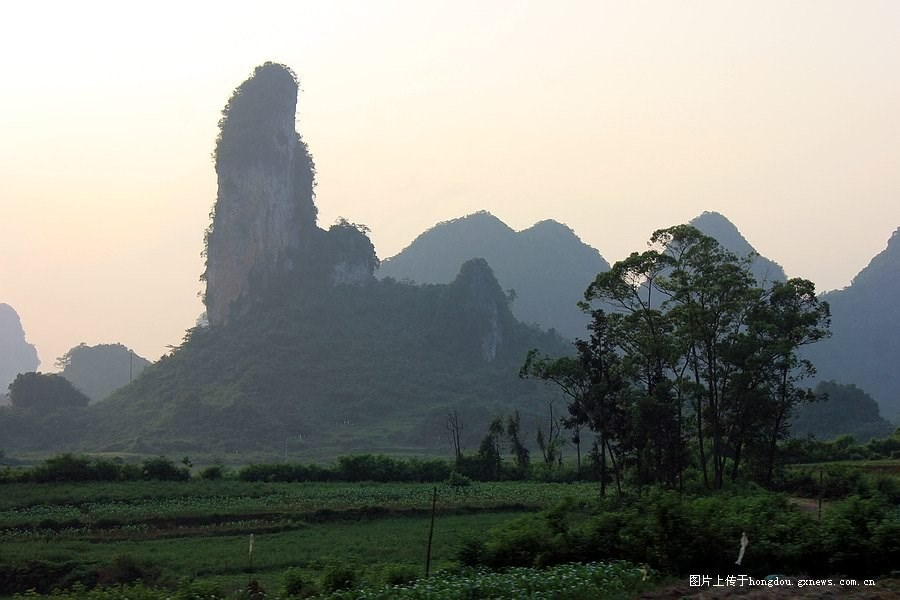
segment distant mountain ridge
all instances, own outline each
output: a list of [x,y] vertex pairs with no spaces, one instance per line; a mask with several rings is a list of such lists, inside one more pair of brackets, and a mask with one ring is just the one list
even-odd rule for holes
[[575,304],[583,297],[584,291],[597,274],[609,269],[609,264],[597,250],[586,244],[567,226],[552,220],[543,220],[527,229],[517,232],[489,212],[481,211],[463,217],[439,223],[420,235],[406,248],[395,256],[383,261],[375,276],[381,278],[407,279],[420,283],[446,283],[452,280],[462,263],[473,258],[484,258],[491,267],[504,290],[515,290],[511,309],[518,320],[538,324],[546,329],[553,328],[566,337],[584,336],[587,320]]
[[63,368],[61,374],[95,403],[109,396],[113,391],[126,385],[139,375],[151,363],[120,343],[110,344],[99,344],[91,347],[84,343],[71,349],[57,361],[57,366]]
[[900,308],[896,300],[900,297],[900,227],[892,235],[885,250],[880,253],[855,277],[847,288],[823,294],[821,298],[831,304],[833,336],[809,348],[808,355],[817,367],[821,380],[832,379],[860,387],[878,402],[885,417],[896,421],[900,416]]
[[759,283],[778,281],[786,281],[787,277],[782,267],[777,263],[761,255],[744,237],[733,223],[720,213],[706,211],[688,223],[706,235],[717,240],[720,245],[741,258],[752,256],[751,271]]

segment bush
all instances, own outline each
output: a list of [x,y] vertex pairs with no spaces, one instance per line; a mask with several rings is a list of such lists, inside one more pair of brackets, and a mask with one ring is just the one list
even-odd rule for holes
[[393,564],[385,567],[382,573],[382,578],[385,585],[393,586],[406,585],[418,579],[421,575],[420,570],[413,566],[405,564]]
[[114,557],[109,567],[102,569],[97,572],[97,585],[104,585],[128,584],[140,580],[149,584],[157,580],[160,574],[160,569],[157,567],[145,565],[138,562],[133,556],[127,554]]
[[805,572],[815,575],[870,576],[889,572],[900,560],[900,512],[880,493],[868,499],[854,498],[833,504],[818,528],[812,516],[797,509],[783,496],[765,492],[721,493],[710,496],[683,496],[671,491],[654,490],[641,498],[611,499],[589,506],[565,502],[550,510],[516,519],[491,530],[487,536],[464,543],[456,558],[466,566],[482,565],[495,568],[543,566],[576,561],[622,559],[638,564],[645,563],[654,568],[675,575],[707,571],[726,573],[733,567],[742,533],[746,532],[750,542],[742,565],[748,575],[761,576],[774,572]]
[[299,568],[291,567],[284,572],[281,577],[281,594],[284,596],[306,598],[315,595],[318,591],[317,587]]
[[48,459],[31,471],[31,479],[37,483],[64,482],[81,482],[93,480],[96,475],[87,456],[74,456],[70,452],[62,455]]
[[190,479],[190,470],[186,467],[177,467],[173,461],[165,456],[157,456],[159,457],[147,459],[142,462],[142,470],[143,478],[147,480],[174,481],[186,481]]
[[33,590],[40,594],[47,594],[53,589],[68,589],[78,584],[89,587],[94,585],[96,581],[96,574],[94,570],[76,561],[57,562],[37,560],[30,560],[21,564],[0,563],[0,595],[8,596]]
[[472,480],[464,475],[463,475],[457,471],[452,471],[446,483],[450,486],[458,488],[470,486],[472,484]]
[[322,587],[324,592],[333,592],[350,589],[356,587],[358,580],[357,570],[349,565],[339,564],[331,564],[325,570],[322,576]]
[[207,600],[226,597],[221,585],[215,581],[194,581],[188,578],[184,578],[178,581],[177,591],[174,596],[175,600]]
[[900,512],[875,498],[865,499],[854,497],[836,503],[826,512],[821,524],[821,553],[826,557],[830,572],[849,575],[886,574],[900,562]]
[[777,489],[796,495],[815,499],[821,494],[824,499],[843,499],[852,496],[871,497],[879,493],[890,502],[897,502],[900,498],[900,484],[894,477],[868,474],[857,468],[840,465],[830,465],[825,467],[809,468],[798,468],[787,470]]
[[199,475],[201,479],[206,480],[221,480],[224,475],[224,468],[218,465],[214,465],[205,468],[201,471]]

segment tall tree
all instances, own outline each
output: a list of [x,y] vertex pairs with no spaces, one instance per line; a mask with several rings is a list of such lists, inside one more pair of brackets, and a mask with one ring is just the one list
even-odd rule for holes
[[454,460],[457,467],[460,465],[462,457],[462,451],[461,436],[464,426],[457,409],[453,409],[447,416],[444,426],[448,439],[453,446],[454,454]]
[[488,431],[484,438],[481,440],[478,453],[483,465],[487,469],[493,480],[499,480],[500,468],[502,460],[502,450],[501,446],[504,429],[502,417],[496,415],[489,424]]
[[521,418],[518,410],[515,410],[513,414],[509,415],[506,422],[506,433],[510,448],[515,457],[516,465],[525,472],[530,464],[530,455],[529,451],[522,441],[521,436]]
[[635,471],[637,482],[657,482],[680,487],[688,450],[686,423],[691,421],[697,457],[706,486],[721,488],[727,475],[736,479],[748,452],[762,461],[763,480],[770,482],[779,440],[785,435],[794,406],[810,398],[812,392],[799,388],[799,382],[814,372],[812,365],[798,356],[798,349],[828,335],[829,307],[817,299],[812,282],[797,278],[760,289],[750,270],[750,259],[740,259],[694,228],[684,225],[656,231],[646,252],[633,254],[598,276],[586,291],[582,308],[591,314],[590,339],[575,341],[579,359],[548,359],[529,354],[521,373],[554,383],[573,400],[569,407],[575,422],[586,424],[598,434],[604,458],[614,443],[623,462]]

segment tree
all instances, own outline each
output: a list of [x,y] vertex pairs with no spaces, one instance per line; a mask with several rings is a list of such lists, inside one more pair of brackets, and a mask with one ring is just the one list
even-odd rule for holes
[[560,435],[561,424],[555,415],[553,406],[554,399],[547,401],[548,413],[548,434],[545,436],[539,424],[536,435],[536,440],[544,461],[548,468],[551,470],[555,461],[562,465],[562,459]]
[[454,408],[448,415],[445,421],[444,426],[448,439],[453,446],[455,464],[459,467],[462,457],[461,436],[464,426],[460,418],[458,410]]
[[[612,333],[608,326],[607,316],[602,310],[591,311],[592,318],[589,328],[591,335],[589,340],[576,340],[575,345],[578,355],[574,357],[546,358],[535,350],[530,351],[520,372],[520,377],[539,379],[556,386],[568,400],[567,408],[570,416],[562,421],[565,426],[578,432],[583,425],[598,434],[600,469],[600,493],[605,496],[607,478],[607,456],[612,457],[617,484],[619,488],[619,474],[615,460],[614,439],[618,438],[624,424],[623,405],[627,398],[626,387],[621,375],[622,363],[612,348]],[[539,429],[538,443],[546,462],[551,463],[555,455],[554,449]],[[551,406],[550,433],[552,438],[554,421]]]
[[816,399],[814,391],[797,386],[802,380],[814,376],[816,371],[812,363],[798,354],[800,348],[829,336],[830,314],[829,304],[818,301],[813,283],[802,279],[791,279],[786,282],[777,282],[761,294],[761,298],[751,313],[746,334],[755,353],[745,362],[749,367],[744,369],[744,379],[747,380],[747,373],[759,372],[763,397],[754,409],[761,430],[766,437],[762,453],[765,484],[770,486],[776,462],[778,442],[788,436],[792,418],[797,408]]
[[607,453],[634,472],[638,483],[660,482],[670,487],[682,486],[682,474],[688,459],[688,427],[693,428],[693,444],[706,486],[720,488],[727,474],[736,479],[748,455],[755,459],[765,481],[771,481],[778,441],[785,436],[793,409],[813,395],[798,384],[815,371],[811,364],[800,357],[797,350],[828,335],[829,306],[816,299],[813,283],[799,278],[760,289],[750,270],[750,261],[740,259],[691,226],[683,225],[654,232],[647,252],[634,253],[597,277],[587,290],[581,306],[591,317],[589,340],[576,340],[577,358],[549,359],[530,353],[519,375],[536,377],[557,385],[571,400],[569,425],[585,424],[598,435],[602,471]]
[[501,443],[504,430],[502,418],[499,416],[495,416],[490,423],[488,428],[488,432],[481,441],[479,446],[478,455],[484,468],[489,472],[493,480],[498,480],[499,478],[502,455]]
[[526,472],[530,464],[530,455],[529,451],[522,441],[520,436],[521,426],[521,419],[518,410],[515,410],[513,414],[507,417],[506,426],[506,433],[510,448],[515,457],[516,465],[522,470]]
[[30,372],[18,375],[14,381],[9,386],[9,398],[13,407],[22,409],[40,411],[52,411],[65,408],[82,408],[87,406],[90,399],[62,376],[55,374],[44,374],[36,372]]

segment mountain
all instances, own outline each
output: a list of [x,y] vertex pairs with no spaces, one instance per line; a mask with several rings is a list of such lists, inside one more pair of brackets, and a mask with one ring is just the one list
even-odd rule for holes
[[[192,328],[180,346],[109,397],[84,408],[29,412],[17,407],[0,409],[0,437],[7,448],[50,451],[80,450],[207,455],[241,452],[271,460],[290,445],[298,459],[321,460],[356,452],[450,454],[444,427],[449,412],[457,412],[465,425],[464,444],[472,451],[494,415],[508,415],[518,408],[524,428],[546,420],[547,403],[555,397],[550,390],[517,376],[527,352],[535,347],[554,356],[572,351],[563,337],[520,322],[511,313],[508,296],[483,257],[458,263],[448,283],[417,285],[372,276],[378,262],[366,229],[343,220],[325,230],[316,226],[313,161],[294,125],[297,87],[296,75],[285,66],[267,62],[236,90],[223,113],[215,154],[218,194],[206,240],[206,305],[209,325]],[[546,237],[575,236],[558,224],[541,224],[528,234],[538,246]],[[569,301],[576,301],[593,272]],[[554,265],[550,261],[531,265],[541,269]]]
[[18,314],[10,305],[0,303],[0,393],[5,394],[7,388],[19,373],[35,371],[39,367],[40,363],[36,349],[32,344],[28,343]]
[[354,452],[383,452],[395,454],[448,454],[443,426],[448,413],[457,409],[466,423],[467,447],[473,451],[492,416],[519,409],[526,430],[544,418],[550,391],[516,375],[528,350],[535,347],[559,356],[571,348],[563,339],[520,323],[510,313],[506,297],[484,260],[467,261],[451,284],[418,286],[388,280],[375,282],[363,288],[347,285],[310,289],[290,281],[245,314],[233,316],[227,324],[194,329],[179,348],[145,370],[139,378],[104,401],[90,405],[81,423],[70,427],[82,431],[71,444],[83,449],[205,455],[239,452],[279,456],[285,443],[306,460],[323,460]]
[[872,259],[870,263],[852,280],[851,285],[843,289],[822,294],[821,299],[830,303],[832,315],[832,337],[811,346],[806,353],[817,367],[819,378],[823,380],[833,379],[843,384],[853,384],[864,390],[877,401],[884,417],[896,421],[900,416],[900,342],[900,306],[896,303],[900,294],[900,229],[896,229],[888,242],[887,248]]
[[395,256],[383,261],[377,272],[377,277],[428,283],[445,283],[451,281],[462,263],[474,257],[484,258],[493,269],[503,289],[516,291],[511,297],[513,314],[520,320],[556,330],[571,339],[585,336],[587,320],[576,305],[598,273],[609,269],[609,264],[595,249],[582,242],[569,227],[552,220],[542,221],[525,230],[516,232],[492,214],[483,211],[460,218],[440,223],[420,235],[405,249]]
[[791,425],[791,435],[795,437],[804,437],[809,434],[815,435],[819,440],[829,440],[845,434],[851,435],[862,444],[873,438],[883,438],[891,435],[896,427],[881,416],[878,404],[870,395],[853,385],[845,385],[830,381],[821,381],[814,390],[818,397],[827,399],[822,401],[801,405]]
[[94,402],[104,399],[117,389],[126,385],[152,363],[121,344],[102,344],[91,346],[83,343],[71,349],[57,361],[57,366],[62,367],[61,375],[90,398]]
[[316,226],[317,209],[314,203],[315,167],[307,146],[295,128],[298,82],[295,74],[286,66],[269,62],[256,68],[252,76],[235,90],[222,112],[214,156],[219,190],[212,214],[212,222],[205,235],[206,270],[202,277],[206,282],[205,301],[209,323],[213,326],[226,323],[233,316],[247,311],[260,297],[261,290],[289,273],[313,286],[348,283],[363,284],[373,281],[372,272],[378,263],[371,242],[358,227],[344,220],[325,231]]
[[688,223],[706,235],[717,240],[720,245],[739,257],[744,258],[752,255],[751,270],[759,283],[778,281],[786,281],[787,277],[782,267],[773,261],[760,255],[743,236],[734,224],[721,214],[716,212],[704,212]]

